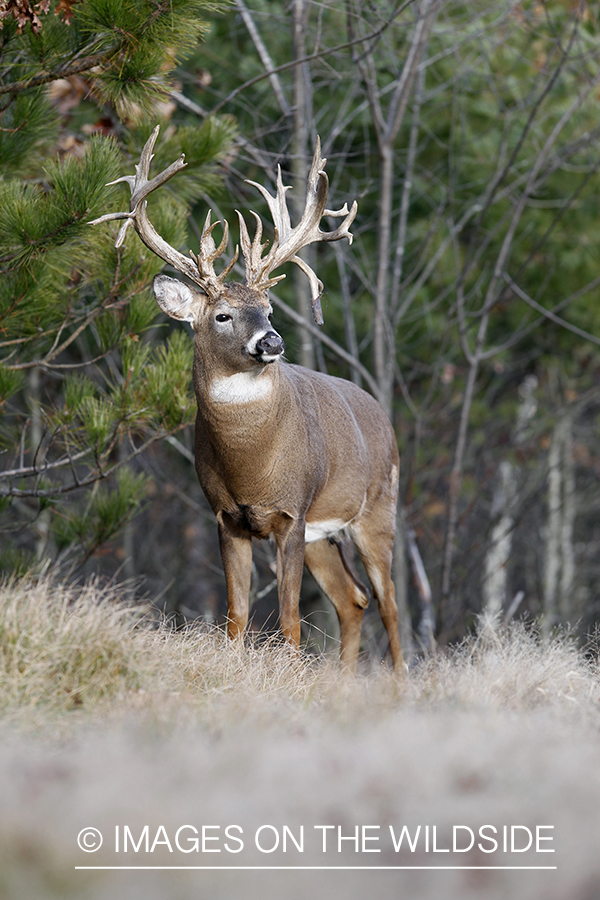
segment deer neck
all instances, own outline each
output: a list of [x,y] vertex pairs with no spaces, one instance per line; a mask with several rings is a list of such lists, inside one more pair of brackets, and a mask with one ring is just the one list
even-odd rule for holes
[[255,441],[263,444],[270,428],[274,429],[280,402],[281,375],[279,362],[263,366],[256,366],[246,371],[234,372],[209,364],[197,352],[194,365],[194,385],[200,418],[216,444],[223,442],[231,448],[239,443],[244,447]]

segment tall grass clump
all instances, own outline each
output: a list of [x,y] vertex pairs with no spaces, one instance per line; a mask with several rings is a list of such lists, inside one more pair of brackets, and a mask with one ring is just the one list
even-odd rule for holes
[[21,711],[22,720],[28,713],[91,712],[110,709],[162,707],[162,711],[177,704],[208,712],[217,704],[227,707],[232,718],[251,703],[268,709],[274,701],[301,706],[321,696],[328,682],[337,676],[337,669],[325,664],[315,666],[309,657],[292,651],[277,638],[257,642],[229,641],[221,630],[210,626],[194,626],[176,631],[146,605],[135,604],[124,597],[122,587],[104,586],[93,580],[81,586],[58,583],[47,577],[8,580],[0,585],[0,711]]
[[535,623],[519,621],[502,626],[496,618],[481,617],[475,632],[459,644],[422,661],[416,666],[411,681],[410,694],[417,703],[444,702],[474,708],[499,708],[528,710],[547,705],[572,707],[600,702],[600,682],[597,658],[587,658],[567,632],[560,632],[549,638],[542,638]]
[[93,581],[81,587],[58,584],[47,578],[26,578],[0,583],[0,709],[34,708],[58,711],[84,707],[91,708],[101,700],[138,687],[146,659],[143,642],[136,640],[135,631],[141,615],[126,604],[114,588],[101,589]]

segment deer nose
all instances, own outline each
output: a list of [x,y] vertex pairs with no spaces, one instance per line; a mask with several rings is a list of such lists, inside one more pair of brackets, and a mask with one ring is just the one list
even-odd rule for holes
[[256,344],[256,352],[268,355],[277,355],[283,353],[285,349],[284,343],[280,335],[273,331],[269,331],[260,338]]

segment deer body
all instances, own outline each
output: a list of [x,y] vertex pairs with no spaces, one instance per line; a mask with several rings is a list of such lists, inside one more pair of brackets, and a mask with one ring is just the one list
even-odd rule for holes
[[380,412],[372,398],[350,383],[282,363],[265,372],[262,378],[269,386],[268,394],[247,400],[214,401],[194,370],[198,408],[196,427],[196,467],[202,487],[216,515],[223,513],[261,539],[279,531],[275,521],[282,517],[304,524],[306,542],[334,535],[351,525],[365,507],[372,487],[390,480],[397,481],[397,453],[388,420],[381,411],[380,428],[373,429],[373,416]]
[[[222,284],[226,273],[216,276],[211,264],[224,249],[227,233],[216,250],[208,217],[194,274],[191,262],[161,240],[146,217],[144,196],[183,165],[182,160],[149,182],[147,177],[156,130],[144,149],[135,179],[127,177],[133,194],[129,212],[101,218],[126,218],[119,241],[132,221],[144,243],[195,281],[193,286],[161,274],[154,279],[156,301],[168,315],[192,323],[195,332],[193,381],[197,400],[195,455],[198,478],[216,517],[228,596],[228,632],[232,638],[241,633],[247,624],[252,560],[252,538],[274,538],[276,544],[280,626],[285,637],[297,647],[300,637],[300,587],[304,563],[334,605],[340,619],[342,663],[354,669],[358,655],[362,615],[369,595],[353,572],[342,539],[352,539],[368,574],[388,635],[394,667],[403,668],[391,571],[398,481],[398,453],[391,423],[375,399],[352,383],[282,362],[283,340],[272,327],[268,289],[277,279],[269,279],[270,270],[291,258],[310,275],[316,320],[321,317],[318,297],[322,286],[312,271],[294,255],[298,247],[313,240],[333,240],[349,236],[347,228],[357,209],[325,213],[347,217],[336,232],[320,232],[312,214],[291,230],[280,175],[276,199],[263,190],[276,220],[276,238],[265,262],[259,222],[252,245],[240,215],[240,226],[247,272],[245,284]],[[327,181],[318,145],[310,176],[307,209],[318,200],[318,219],[324,212]]]

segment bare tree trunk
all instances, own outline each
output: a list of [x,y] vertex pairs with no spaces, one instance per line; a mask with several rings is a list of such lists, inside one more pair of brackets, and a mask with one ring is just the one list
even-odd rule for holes
[[548,508],[545,541],[544,586],[544,615],[543,624],[545,633],[549,632],[557,620],[557,597],[559,584],[561,535],[562,526],[561,503],[561,438],[559,424],[553,431],[548,460]]
[[272,88],[281,110],[284,116],[290,115],[290,109],[283,90],[278,74],[272,71],[275,67],[268,51],[264,43],[252,16],[251,12],[247,7],[243,0],[235,0],[237,6],[252,40],[256,48],[262,62],[266,70],[271,73],[269,77]]
[[576,512],[575,470],[574,466],[572,431],[573,422],[571,416],[567,415],[564,419],[564,428],[562,448],[563,486],[563,509],[561,535],[561,548],[562,566],[560,588],[560,612],[563,622],[570,622],[577,613],[576,606],[574,600],[575,564],[574,539],[574,531]]
[[[306,200],[306,186],[310,163],[309,149],[310,137],[310,125],[312,121],[312,86],[309,66],[305,63],[300,63],[294,67],[294,91],[293,130],[291,151],[294,182],[294,192],[292,200],[296,221],[300,221]],[[293,37],[294,59],[299,60],[306,56],[306,33],[309,5],[307,0],[294,0],[293,13]],[[293,266],[293,275],[297,309],[300,315],[306,320],[310,320],[312,311],[310,287],[305,275],[298,267]],[[300,364],[309,368],[315,368],[315,357],[313,343],[310,332],[306,329],[299,329],[297,333],[300,344],[298,358]],[[315,249],[310,246],[302,249],[298,254],[313,269]]]
[[[383,109],[371,46],[363,45],[355,59],[365,85],[378,142],[380,165],[379,186],[378,237],[373,334],[373,352],[375,375],[378,386],[378,398],[389,416],[393,417],[393,388],[396,369],[396,352],[390,292],[393,287],[389,275],[392,258],[392,229],[396,148],[395,143],[403,123],[417,69],[425,49],[438,7],[438,0],[422,0],[417,7],[417,17],[404,62],[386,110]],[[408,609],[406,583],[406,536],[405,515],[403,511],[398,517],[395,546],[396,568],[396,596],[399,614],[399,626],[403,650],[409,659],[413,652],[412,626]],[[355,37],[355,23],[360,23],[360,6],[348,0],[348,20],[351,37]]]
[[[506,622],[515,614],[524,596],[524,592],[519,592],[508,607],[508,566],[512,549],[514,521],[514,515],[518,499],[518,473],[511,461],[505,460],[500,464],[499,477],[492,504],[492,520],[496,520],[492,529],[489,546],[486,554],[483,586],[484,610],[493,615],[499,614],[504,608]],[[526,438],[529,425],[537,409],[536,392],[539,380],[533,375],[527,375],[519,387],[519,404],[515,434],[515,445],[519,446]]]
[[[397,150],[395,143],[403,123],[414,80],[428,40],[438,7],[438,0],[422,0],[416,7],[417,17],[402,68],[398,75],[387,109],[383,109],[371,45],[362,45],[361,52],[354,57],[365,85],[378,144],[380,163],[377,237],[378,241],[373,332],[374,367],[382,405],[391,414],[393,385],[395,372],[395,343],[390,304],[390,281],[389,274],[391,262],[395,164]],[[355,38],[355,23],[361,23],[360,4],[348,2],[348,19],[351,37]]]
[[505,460],[500,463],[499,479],[494,496],[491,515],[497,520],[492,529],[490,544],[486,554],[483,588],[485,612],[496,616],[507,605],[508,565],[511,555],[514,520],[513,514],[517,485],[517,475],[511,462]]
[[[41,414],[40,368],[36,366],[30,370],[28,380],[31,410],[31,420],[30,435],[32,459],[38,467],[42,465],[44,452],[42,447],[43,437],[43,424]],[[47,550],[50,530],[50,514],[48,509],[40,511],[35,523],[35,529],[37,536],[35,552],[36,560],[41,560]]]
[[413,529],[409,527],[407,531],[407,546],[412,565],[416,587],[420,598],[421,614],[418,629],[419,640],[423,651],[427,654],[433,653],[436,647],[435,636],[435,612],[433,607],[431,587],[420,554]]
[[[123,527],[121,541],[121,551],[123,555],[122,572],[126,579],[133,579],[136,575],[134,540],[134,533],[135,525],[130,519]],[[119,457],[125,461],[128,455],[126,446],[122,443],[119,446]]]
[[477,346],[479,349],[472,359],[467,379],[463,401],[453,464],[449,480],[448,518],[445,542],[442,578],[442,610],[443,624],[450,629],[453,624],[453,601],[451,596],[452,580],[452,569],[458,525],[458,503],[462,479],[464,460],[467,444],[467,434],[471,408],[474,396],[476,379],[479,368],[479,353],[485,337],[489,316],[485,315],[480,324]]
[[572,417],[567,414],[558,421],[553,431],[548,460],[548,510],[545,540],[544,581],[544,607],[543,630],[547,634],[558,621],[568,621],[574,610],[573,596],[575,568],[574,561],[573,536],[576,511],[574,473],[572,450]]
[[408,602],[406,553],[407,527],[405,507],[399,502],[396,517],[396,530],[394,546],[394,561],[393,578],[395,590],[395,594],[399,617],[399,629],[402,652],[407,663],[411,660],[414,655],[415,650],[413,638],[412,625]]
[[[353,357],[357,360],[359,359],[359,352],[354,319],[351,303],[351,298],[348,274],[344,258],[344,250],[337,241],[333,246],[336,258],[342,297],[344,313],[344,322],[346,345],[348,350]],[[350,376],[353,382],[360,386],[362,380],[359,372],[353,367],[350,368]]]

